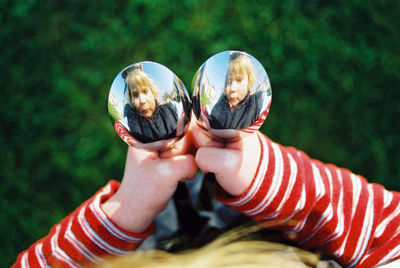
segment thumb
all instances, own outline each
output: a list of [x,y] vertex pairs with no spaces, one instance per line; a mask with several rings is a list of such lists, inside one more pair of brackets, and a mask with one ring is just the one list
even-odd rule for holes
[[195,177],[196,172],[197,168],[193,155],[187,154],[185,155],[181,155],[159,160],[159,163],[157,163],[157,172],[161,173],[165,177],[171,177],[176,178],[177,181],[183,181],[187,179],[191,179]]
[[197,150],[195,159],[196,163],[202,172],[210,172],[215,173],[218,184],[226,191],[230,194],[236,196],[241,195],[247,189],[251,182],[251,177],[247,176],[243,171],[243,155],[241,151],[232,149],[204,147]]
[[233,149],[219,148],[207,147],[203,147],[198,149],[195,159],[196,163],[202,172],[211,172],[219,175],[224,173],[233,171],[237,170],[241,163],[242,157],[241,152]]

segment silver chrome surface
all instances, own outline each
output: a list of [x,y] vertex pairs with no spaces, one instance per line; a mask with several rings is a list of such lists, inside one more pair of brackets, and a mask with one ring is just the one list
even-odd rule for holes
[[193,109],[199,125],[214,137],[221,139],[233,139],[239,135],[239,131],[253,132],[259,129],[268,114],[272,97],[271,85],[266,71],[259,61],[245,52],[235,51],[224,51],[209,58],[198,70],[193,80],[193,95],[192,99]]
[[184,135],[187,129],[190,120],[191,108],[190,98],[184,85],[181,81],[174,73],[164,66],[155,62],[145,61],[130,65],[122,70],[115,78],[111,86],[108,101],[108,112],[114,127],[119,136],[128,144],[140,148],[145,148],[151,150],[163,150],[167,148]]

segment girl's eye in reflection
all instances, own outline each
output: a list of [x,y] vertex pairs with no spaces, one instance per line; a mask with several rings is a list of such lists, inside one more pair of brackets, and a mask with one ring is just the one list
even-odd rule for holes
[[241,82],[243,79],[243,77],[241,76],[237,76],[235,79],[236,82]]

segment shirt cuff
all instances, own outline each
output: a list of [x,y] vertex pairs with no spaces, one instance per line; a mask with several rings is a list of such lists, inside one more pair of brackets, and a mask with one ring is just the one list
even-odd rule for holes
[[97,243],[104,244],[104,247],[112,249],[108,252],[118,255],[121,255],[133,250],[134,250],[140,246],[144,239],[154,233],[155,229],[155,224],[153,223],[142,233],[134,233],[120,227],[102,210],[101,205],[103,203],[107,200],[118,190],[120,183],[116,181],[112,180],[94,196],[93,201],[88,204],[88,208],[85,212],[85,217],[89,225],[93,232],[93,239],[100,241]]

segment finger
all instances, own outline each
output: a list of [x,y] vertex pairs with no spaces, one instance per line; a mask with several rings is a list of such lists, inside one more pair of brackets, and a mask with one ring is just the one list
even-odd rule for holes
[[254,145],[255,146],[259,146],[259,140],[258,142],[257,132],[252,133],[240,132],[239,134],[239,138],[225,143],[225,148],[233,149],[238,150],[242,150],[247,149],[245,150],[252,149]]
[[176,156],[166,159],[160,159],[156,164],[156,171],[164,177],[174,178],[178,181],[183,181],[187,179],[191,179],[195,177],[197,168],[194,158],[194,156],[190,154],[185,154],[187,155],[182,155]]
[[196,148],[205,147],[211,147],[222,148],[224,147],[224,143],[220,141],[218,141],[214,139],[203,129],[195,122],[194,122],[192,126],[192,128],[193,142]]
[[135,147],[129,146],[127,151],[127,155],[126,166],[131,166],[135,167],[139,165],[145,161],[151,161],[159,159],[158,153],[157,152],[144,149],[137,148]]
[[214,173],[218,176],[220,174],[225,174],[236,173],[239,169],[241,165],[242,159],[242,155],[240,151],[230,149],[220,148],[203,147],[198,149],[195,158],[196,163],[202,172],[210,172]]
[[194,150],[192,150],[193,139],[191,134],[190,133],[186,133],[180,140],[175,143],[172,147],[165,151],[159,153],[160,158],[168,158],[189,153],[190,154],[194,154]]
[[199,168],[204,172],[211,172],[215,174],[218,183],[225,191],[234,196],[238,196],[244,193],[246,189],[250,186],[253,177],[255,169],[252,165],[252,162],[257,162],[251,159],[245,163],[244,155],[242,151],[227,149],[202,147],[197,151],[195,160]]

